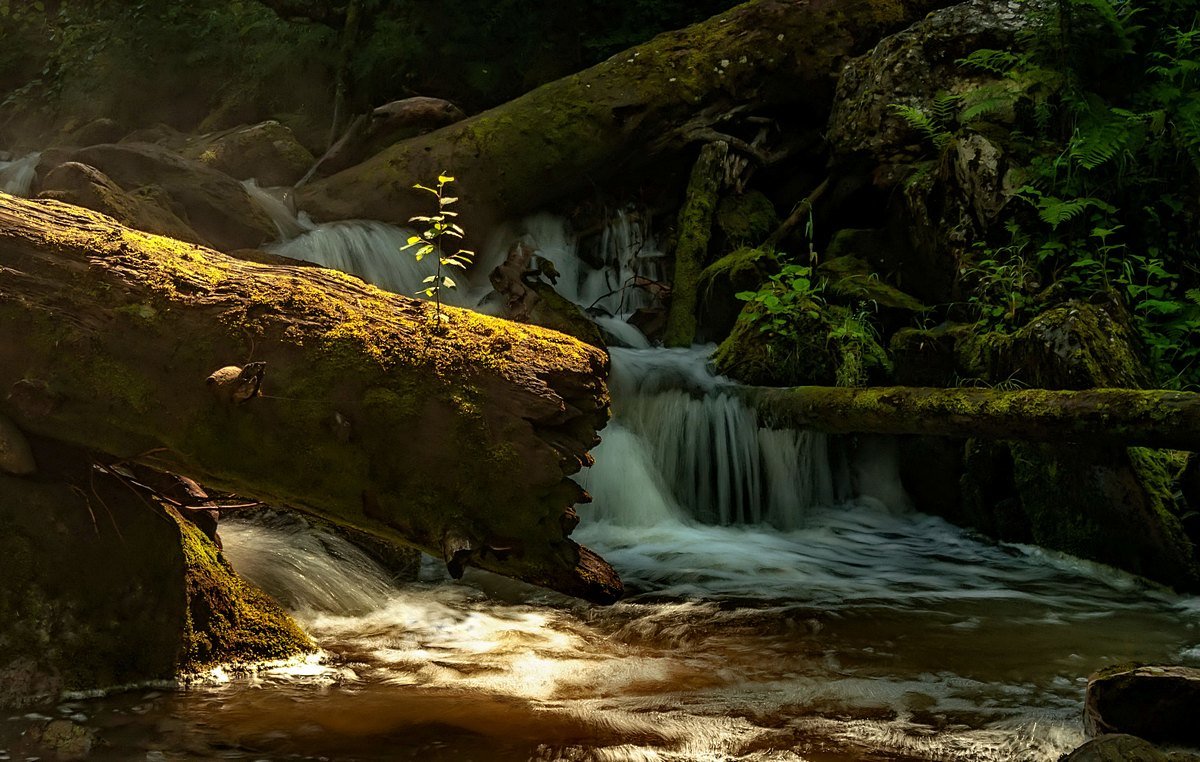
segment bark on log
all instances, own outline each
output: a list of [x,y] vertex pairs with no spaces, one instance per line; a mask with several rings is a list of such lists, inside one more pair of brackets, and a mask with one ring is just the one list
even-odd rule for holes
[[[586,496],[568,477],[586,463],[607,415],[606,355],[561,334],[449,308],[450,324],[436,331],[432,305],[384,292],[332,270],[244,262],[201,247],[124,228],[105,216],[52,201],[28,201],[0,194],[0,409],[24,430],[182,474],[213,487],[295,507],[441,555],[446,536],[465,537],[472,547],[464,562],[594,601],[610,602],[620,595],[620,580],[602,559],[566,538],[570,508]],[[265,361],[261,390],[230,388],[238,373],[209,375],[226,366],[248,365]]]
[[811,114],[815,126],[824,129],[841,63],[929,12],[952,4],[952,0],[754,0],[687,29],[664,34],[580,73],[547,84],[515,100],[429,134],[398,143],[365,162],[304,188],[299,205],[319,220],[366,218],[402,223],[422,208],[425,200],[411,186],[448,170],[458,179],[468,231],[482,229],[489,221],[530,212],[645,164],[648,156],[685,146],[699,130],[720,125],[725,133],[730,131],[729,115],[787,108],[788,113]]
[[830,433],[913,434],[1045,442],[1082,442],[1200,451],[1200,394],[1157,390],[1097,389],[1080,391],[960,389],[908,387],[796,387],[792,388],[738,387],[736,393],[758,410],[765,421],[786,426],[809,428]]

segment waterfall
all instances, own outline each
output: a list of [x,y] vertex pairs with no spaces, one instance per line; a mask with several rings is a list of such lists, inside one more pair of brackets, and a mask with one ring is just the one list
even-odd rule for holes
[[706,367],[710,346],[687,349],[611,349],[613,365],[610,387],[614,402],[614,421],[602,434],[603,443],[593,452],[597,463],[580,478],[595,500],[597,517],[624,525],[650,524],[684,517],[708,524],[770,525],[783,530],[802,527],[810,507],[833,505],[838,495],[826,435],[811,432],[773,429],[759,425],[756,413],[729,392],[730,381],[712,375]]
[[18,159],[7,161],[0,161],[0,191],[17,196],[28,197],[36,174],[36,169],[41,156],[40,151],[26,155]]

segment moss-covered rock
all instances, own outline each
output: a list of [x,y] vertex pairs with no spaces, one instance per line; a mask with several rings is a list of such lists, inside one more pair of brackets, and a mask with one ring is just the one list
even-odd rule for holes
[[863,260],[851,255],[827,259],[818,266],[816,272],[826,280],[829,293],[844,300],[871,303],[879,308],[914,313],[925,311],[927,307],[914,297],[887,283]]
[[773,275],[779,271],[779,262],[774,252],[760,247],[756,248],[742,247],[718,259],[701,272],[698,283],[698,312],[700,320],[699,331],[705,340],[721,340],[729,335],[744,305],[735,295],[741,292],[755,291]]
[[747,384],[770,386],[830,385],[852,386],[882,383],[891,373],[891,362],[861,317],[844,308],[810,300],[798,305],[790,314],[791,325],[785,333],[762,329],[759,317],[763,308],[752,302],[745,306],[732,332],[718,347],[713,357],[718,372]]
[[55,699],[63,690],[84,690],[175,678],[183,673],[220,664],[286,658],[312,650],[312,643],[278,605],[236,576],[215,547],[199,530],[172,509],[136,495],[110,477],[91,473],[91,464],[75,451],[39,442],[41,461],[59,464],[56,474],[41,473],[38,480],[0,475],[0,707]]
[[238,127],[194,139],[182,150],[183,156],[241,180],[254,178],[263,186],[290,186],[299,180],[315,162],[313,155],[298,141],[290,129],[274,120]]
[[772,202],[766,195],[759,191],[749,191],[741,194],[732,193],[722,197],[717,205],[715,220],[716,224],[728,243],[734,246],[751,246],[764,241],[779,225],[778,215]]

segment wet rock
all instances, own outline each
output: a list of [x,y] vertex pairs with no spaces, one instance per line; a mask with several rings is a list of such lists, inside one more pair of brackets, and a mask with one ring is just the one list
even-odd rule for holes
[[1116,734],[1103,736],[1088,742],[1069,754],[1062,757],[1060,762],[1193,762],[1200,760],[1200,756],[1180,752],[1168,753],[1159,749],[1149,742],[1131,735]]
[[28,442],[23,434],[12,421],[0,413],[0,473],[6,473],[20,476],[33,474],[36,470],[36,463]]
[[127,131],[125,127],[115,120],[107,117],[101,117],[82,124],[67,131],[64,137],[60,142],[66,145],[82,147],[105,143],[113,143],[118,141]]
[[112,217],[120,223],[136,229],[194,243],[203,243],[203,238],[179,218],[168,206],[169,202],[160,188],[149,186],[141,188],[135,193],[128,193],[96,168],[76,162],[66,162],[51,170],[43,180],[39,198],[47,198],[85,207]]
[[72,153],[71,160],[96,168],[128,193],[157,193],[160,200],[203,239],[204,244],[222,250],[255,248],[277,237],[274,224],[252,199],[237,180],[200,163],[186,159],[161,146],[145,143],[98,144]]
[[1099,671],[1089,678],[1085,703],[1085,724],[1089,734],[1125,733],[1157,743],[1169,743],[1200,747],[1200,729],[1195,720],[1200,713],[1200,670],[1181,666],[1116,666]]
[[[209,539],[169,507],[138,495],[112,477],[93,471],[90,459],[76,449],[37,439],[32,444],[40,461],[51,465],[39,482],[0,474],[0,706],[22,706],[48,700],[67,690],[87,690],[153,680],[172,680],[180,674],[231,662],[248,662],[292,656],[310,650],[311,642],[272,600],[237,577]],[[64,729],[64,742],[76,738]]]
[[21,754],[47,754],[60,761],[84,759],[88,757],[97,743],[97,735],[96,731],[66,719],[55,719],[44,724],[32,727],[26,732],[19,745]]
[[290,186],[299,180],[314,164],[315,158],[296,138],[292,131],[277,121],[272,120],[253,125],[238,127],[195,139],[182,150],[183,155],[238,179],[244,180],[254,178],[263,186]]

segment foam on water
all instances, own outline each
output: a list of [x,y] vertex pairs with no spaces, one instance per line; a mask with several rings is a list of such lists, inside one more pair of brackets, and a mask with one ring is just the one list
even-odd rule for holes
[[40,152],[34,152],[17,159],[8,161],[0,161],[0,190],[11,195],[23,197],[28,197],[36,174],[36,169],[41,156]]

